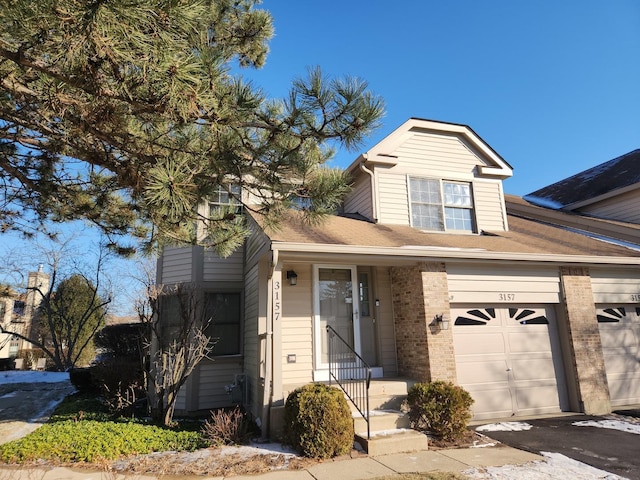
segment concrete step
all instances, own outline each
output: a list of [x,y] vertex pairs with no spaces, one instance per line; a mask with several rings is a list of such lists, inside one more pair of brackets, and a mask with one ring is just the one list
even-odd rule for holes
[[406,396],[409,389],[417,382],[413,380],[401,378],[382,378],[380,379],[373,379],[370,383],[369,393],[370,397],[379,395]]
[[[407,395],[402,395],[369,395],[369,410],[393,410],[400,411]],[[366,405],[366,398],[356,398],[355,400],[359,402],[362,406]],[[357,410],[354,404],[348,400],[352,412],[356,412]]]
[[[370,413],[370,431],[381,431],[403,429],[408,428],[410,423],[408,415],[402,412],[385,410],[372,410]],[[354,430],[356,434],[366,436],[367,428],[367,424],[365,420],[359,413],[354,416]]]
[[362,435],[356,435],[355,439],[370,456],[384,455],[389,454],[428,450],[428,440],[427,436],[414,430],[402,429],[396,430],[387,430],[380,432],[371,432],[371,438],[367,439],[366,434]]

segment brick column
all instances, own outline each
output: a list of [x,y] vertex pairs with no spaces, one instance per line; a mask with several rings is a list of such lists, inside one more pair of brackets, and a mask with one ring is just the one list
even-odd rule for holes
[[446,320],[450,320],[450,309],[446,269],[444,263],[421,263],[410,267],[395,267],[391,268],[392,297],[396,335],[396,343],[399,373],[420,381],[444,380],[456,382],[455,360],[453,348],[452,330],[441,330],[434,319],[441,314]]
[[588,268],[576,267],[561,267],[560,271],[565,313],[567,320],[568,337],[570,345],[573,371],[577,387],[580,407],[584,413],[595,415],[607,414],[611,412],[610,400],[600,336],[597,321],[594,300]]

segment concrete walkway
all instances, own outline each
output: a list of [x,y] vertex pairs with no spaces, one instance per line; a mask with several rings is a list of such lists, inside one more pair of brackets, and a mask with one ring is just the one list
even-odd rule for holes
[[[460,472],[476,467],[482,467],[525,464],[537,460],[542,460],[540,456],[509,447],[500,445],[495,447],[437,450],[359,458],[319,463],[305,470],[291,470],[275,471],[258,475],[223,477],[191,477],[206,480],[224,480],[228,479],[241,480],[350,480],[371,479],[396,473],[430,472],[434,471],[449,472]],[[91,471],[58,467],[54,468],[6,468],[0,468],[0,479],[5,480],[32,478],[40,480],[114,480],[122,479],[155,480],[157,476],[116,474],[112,472]]]

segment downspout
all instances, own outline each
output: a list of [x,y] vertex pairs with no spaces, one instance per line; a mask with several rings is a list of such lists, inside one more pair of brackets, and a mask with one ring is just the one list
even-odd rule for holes
[[374,172],[366,167],[365,165],[368,159],[368,155],[366,153],[362,154],[364,160],[359,164],[359,169],[370,176],[371,190],[372,210],[372,214],[374,223],[378,223],[379,202],[378,200],[376,180]]
[[273,364],[272,353],[273,331],[273,308],[272,310],[273,297],[272,293],[273,289],[273,276],[279,261],[279,254],[278,250],[272,250],[272,259],[267,288],[267,310],[266,321],[265,344],[265,370],[263,394],[262,429],[262,440],[267,441],[269,437],[270,419],[270,413],[272,398],[272,376]]

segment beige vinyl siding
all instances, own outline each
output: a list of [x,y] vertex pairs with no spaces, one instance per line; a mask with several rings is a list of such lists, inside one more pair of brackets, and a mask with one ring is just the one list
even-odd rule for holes
[[371,178],[368,174],[360,173],[354,182],[353,189],[344,202],[344,211],[347,213],[358,213],[373,221],[371,182]]
[[259,266],[256,265],[248,271],[245,277],[245,297],[244,320],[244,350],[243,348],[245,371],[249,385],[249,398],[246,399],[248,405],[254,405],[255,393],[258,392],[259,380],[258,366],[260,361],[258,349],[259,347],[258,342],[259,292],[258,277],[259,279]]
[[636,269],[598,269],[592,268],[590,272],[592,288],[595,303],[634,303],[640,305],[640,272]]
[[379,215],[379,222],[383,224],[393,224],[408,225],[410,224],[406,174],[398,174],[384,170],[382,171],[377,171],[380,210]]
[[169,284],[192,281],[192,269],[193,247],[165,247],[162,254],[162,269],[160,283],[165,284]]
[[248,266],[259,260],[258,258],[268,247],[267,236],[254,224],[253,227],[253,231],[247,239],[245,243],[245,261]]
[[501,185],[501,181],[482,181],[478,180],[473,183],[473,191],[474,205],[477,224],[477,231],[487,231],[491,232],[507,230],[505,208]]
[[393,377],[397,375],[397,357],[396,352],[395,329],[392,306],[390,273],[388,267],[377,267],[375,270],[376,288],[376,298],[380,300],[380,306],[376,308],[376,318],[380,350],[380,357],[383,369],[383,373],[385,377]]
[[427,174],[432,177],[445,177],[453,175],[472,175],[477,166],[486,164],[459,136],[413,131],[391,154],[398,157],[398,166],[405,173],[418,173]]
[[503,194],[500,180],[477,178],[478,167],[487,165],[486,161],[459,136],[418,132],[413,132],[393,150],[392,154],[397,157],[395,166],[380,166],[375,169],[380,209],[379,216],[379,223],[407,225],[411,225],[407,181],[407,177],[424,177],[451,181],[472,182],[473,188],[475,216],[478,230],[503,231],[507,229]]
[[242,373],[242,361],[240,356],[233,358],[224,358],[212,360],[204,360],[199,364],[198,381],[199,381],[198,388],[199,392],[198,401],[198,410],[203,410],[221,407],[228,406],[233,404],[231,397],[225,392],[225,386],[235,383],[235,375]]
[[204,253],[203,276],[203,280],[206,281],[242,282],[243,278],[243,268],[244,248],[242,246],[227,258],[220,258],[213,250],[206,250]]
[[585,207],[578,210],[579,212],[589,214],[597,217],[622,221],[633,223],[640,223],[640,189],[637,189],[596,203]]
[[560,303],[560,282],[558,270],[553,268],[537,267],[520,268],[518,267],[486,265],[463,265],[447,264],[447,273],[450,299],[450,303],[478,303],[494,305],[502,304],[545,303]]
[[[283,273],[283,290],[282,343],[282,384],[304,384],[313,380],[313,341],[312,318],[312,271],[310,265],[285,265],[282,272],[291,269],[295,270],[298,276],[296,286],[289,285],[284,279]],[[288,363],[288,355],[296,355],[296,363]]]

